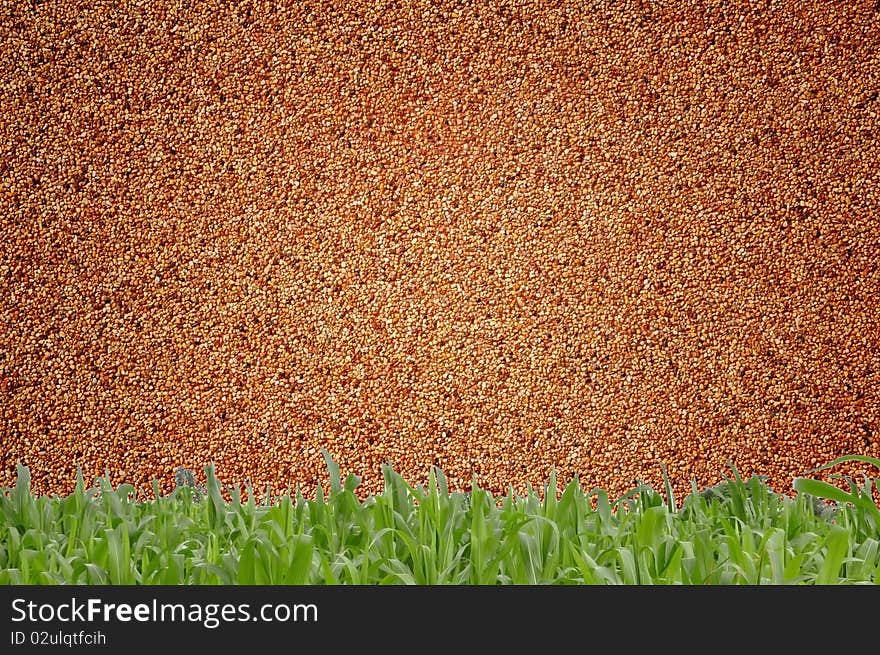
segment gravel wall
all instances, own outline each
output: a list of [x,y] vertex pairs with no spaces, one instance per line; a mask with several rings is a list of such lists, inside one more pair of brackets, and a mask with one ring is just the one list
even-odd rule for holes
[[659,485],[664,462],[678,492],[720,480],[733,462],[743,474],[766,474],[777,491],[790,490],[791,478],[844,453],[880,455],[880,4],[872,2],[283,2],[16,2],[4,1],[0,13],[0,199],[0,486],[13,484],[17,460],[31,467],[35,491],[68,493],[77,469],[148,487],[153,477],[170,491],[175,467],[215,463],[222,480],[310,488],[327,474],[319,449],[329,449],[344,470],[364,476],[364,492],[381,490],[380,463],[387,461],[411,481],[424,481],[432,463],[443,468],[453,486],[468,487],[472,476],[493,491],[543,484],[550,472],[619,494],[637,478]]

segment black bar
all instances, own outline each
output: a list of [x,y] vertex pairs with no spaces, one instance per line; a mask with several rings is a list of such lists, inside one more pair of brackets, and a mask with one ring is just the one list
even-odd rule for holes
[[[707,638],[707,649],[726,633],[738,641],[756,638],[763,648],[775,639],[788,650],[801,638],[813,648],[823,635],[815,613],[844,608],[849,626],[858,625],[858,607],[875,612],[880,594],[872,588],[718,587],[456,586],[417,587],[335,586],[259,587],[155,586],[13,586],[0,588],[0,615],[3,621],[0,653],[65,652],[80,649],[110,653],[163,652],[174,644],[197,644],[201,652],[275,651],[270,644],[290,644],[283,652],[302,650],[301,645],[325,646],[330,654],[342,648],[375,649],[415,652],[430,644],[447,653],[469,653],[478,648],[510,648],[519,653],[530,643],[555,651],[566,642],[584,652],[608,639],[626,653],[639,646],[654,652],[660,646]],[[864,634],[848,629],[846,644],[849,649]]]

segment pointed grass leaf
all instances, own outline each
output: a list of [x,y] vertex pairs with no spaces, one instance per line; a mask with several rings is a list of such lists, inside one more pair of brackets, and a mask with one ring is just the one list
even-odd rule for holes
[[340,470],[338,465],[326,449],[321,448],[320,451],[326,463],[329,475],[330,483],[330,493],[335,494],[341,491],[342,487],[341,481]]
[[312,538],[307,535],[298,535],[292,539],[293,548],[290,565],[285,576],[284,584],[293,585],[302,585],[309,584],[311,576],[314,551],[314,544]]
[[236,584],[241,585],[257,585],[256,560],[254,541],[248,540],[243,547],[239,554],[236,578]]
[[118,528],[111,528],[105,531],[108,557],[107,565],[110,583],[114,585],[124,585],[133,584],[134,580],[131,569],[131,553],[127,523],[122,522]]
[[810,474],[829,469],[842,463],[851,462],[859,462],[868,463],[880,470],[880,458],[862,455],[852,454],[839,457],[819,467],[806,471],[807,474]]
[[206,484],[208,499],[207,507],[209,523],[213,529],[218,530],[222,529],[225,523],[226,517],[226,504],[221,493],[221,486],[219,480],[216,478],[213,464],[209,464],[204,469],[206,476]]
[[96,564],[90,562],[85,565],[87,576],[86,584],[91,585],[106,585],[110,584],[107,573],[104,569]]
[[793,487],[798,492],[834,501],[838,503],[851,503],[863,510],[873,518],[875,528],[880,525],[880,509],[875,505],[870,497],[855,493],[848,493],[836,486],[826,482],[807,478],[794,478]]
[[194,580],[195,584],[204,585],[229,585],[233,583],[232,577],[228,571],[217,564],[210,562],[198,562],[192,566]]
[[362,478],[360,476],[350,473],[346,478],[344,484],[344,490],[348,492],[355,492],[362,482]]
[[825,554],[816,579],[816,585],[825,585],[838,584],[841,580],[840,575],[843,564],[849,550],[849,534],[847,530],[834,525],[831,530],[825,542]]

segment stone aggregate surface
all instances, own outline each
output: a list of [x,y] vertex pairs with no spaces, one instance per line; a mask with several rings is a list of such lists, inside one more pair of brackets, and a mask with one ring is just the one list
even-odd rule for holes
[[551,472],[619,495],[639,479],[660,486],[662,462],[679,494],[727,477],[732,462],[743,475],[763,474],[777,491],[791,490],[791,479],[842,454],[880,455],[880,6],[875,2],[235,2],[3,2],[0,14],[0,441],[0,487],[14,484],[16,461],[29,466],[37,493],[70,493],[77,472],[170,491],[178,465],[197,470],[213,460],[222,481],[310,489],[327,478],[322,448],[363,481],[363,494],[382,490],[382,461],[417,483],[437,464],[456,488],[468,489],[472,479],[496,492],[542,485]]

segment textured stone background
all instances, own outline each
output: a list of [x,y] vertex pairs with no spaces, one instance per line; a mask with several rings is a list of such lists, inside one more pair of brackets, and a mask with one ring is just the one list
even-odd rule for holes
[[0,17],[0,198],[0,486],[14,483],[16,460],[30,466],[36,491],[69,493],[78,462],[88,477],[103,473],[148,488],[153,477],[170,491],[174,468],[216,462],[221,480],[311,487],[327,473],[318,449],[327,447],[345,470],[363,475],[365,493],[381,489],[380,462],[389,461],[410,481],[424,481],[430,464],[440,465],[454,486],[468,487],[472,475],[494,491],[543,484],[554,465],[563,482],[578,472],[584,484],[622,493],[637,478],[659,485],[664,461],[678,492],[722,479],[733,461],[743,474],[767,474],[776,490],[790,491],[791,478],[842,453],[880,454],[880,118],[880,6],[876,2],[618,3],[299,3],[139,2],[123,10],[102,2],[4,2]]

